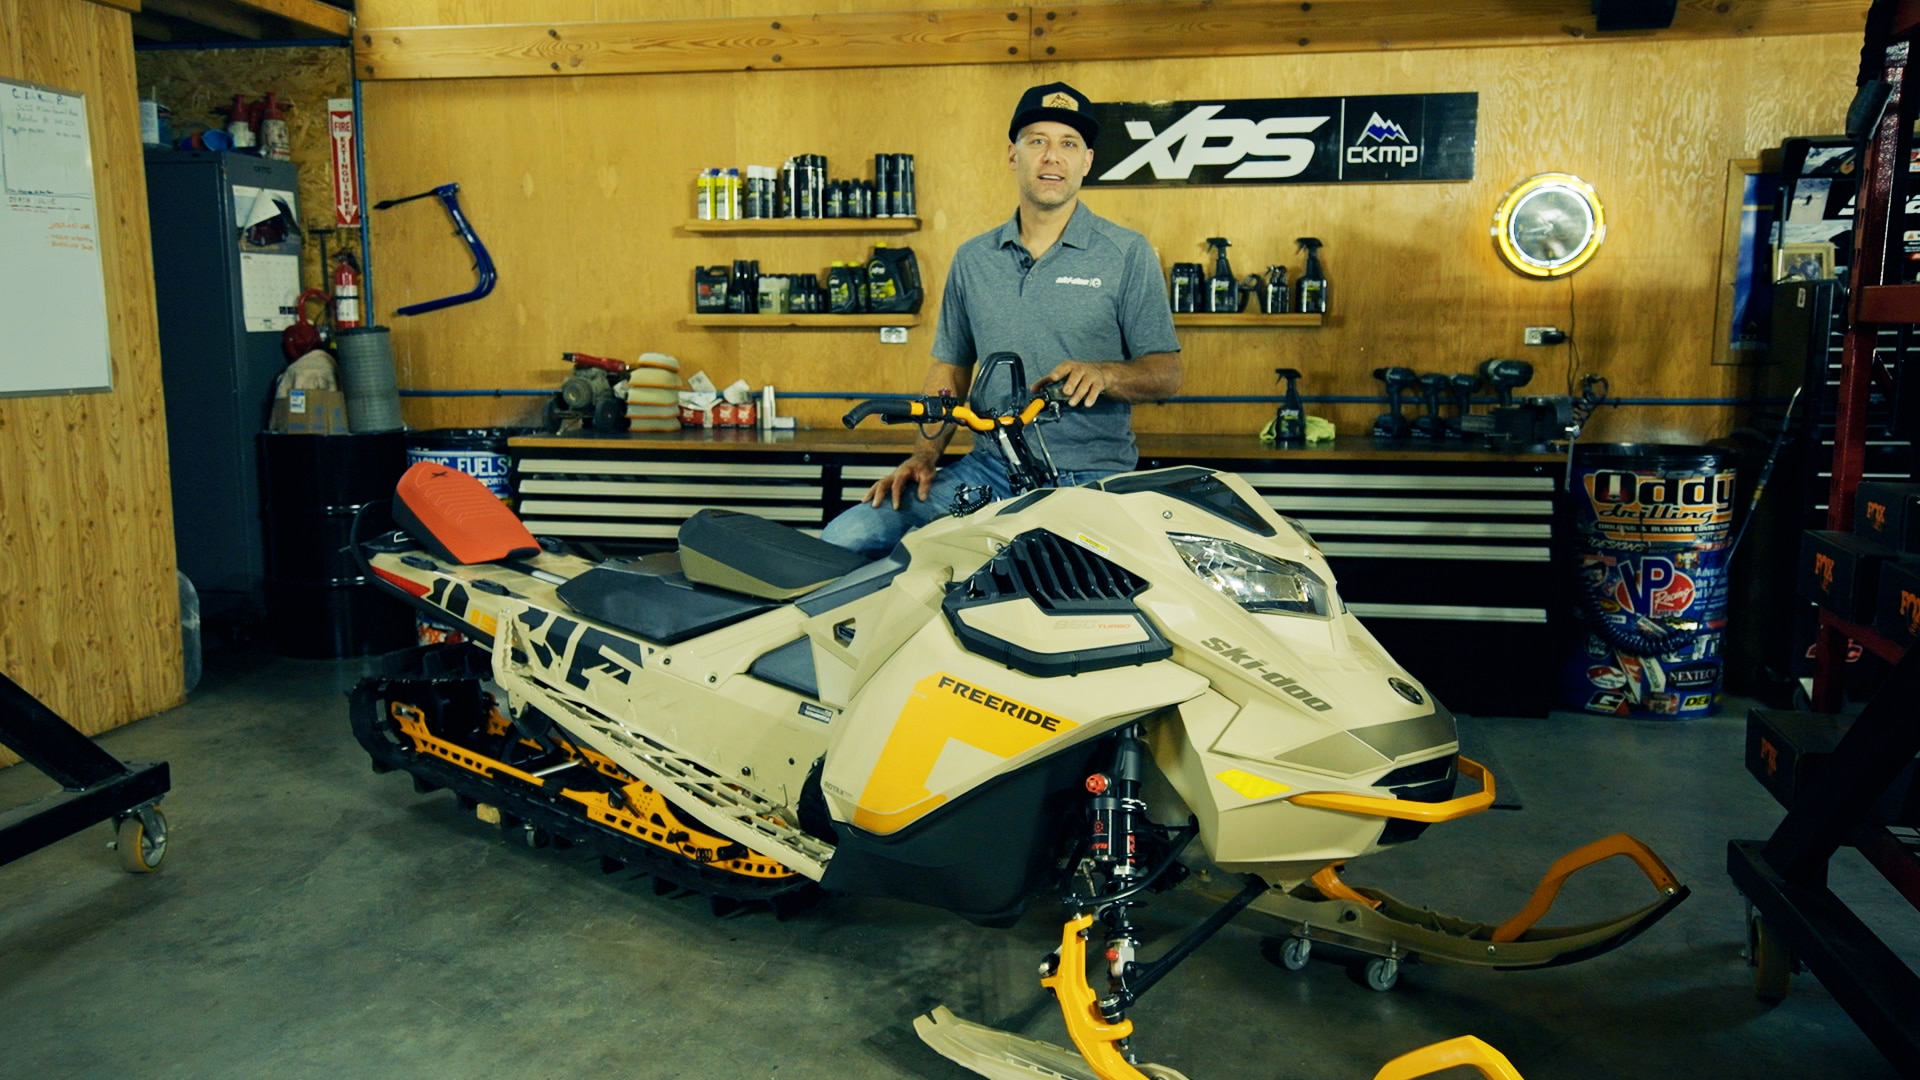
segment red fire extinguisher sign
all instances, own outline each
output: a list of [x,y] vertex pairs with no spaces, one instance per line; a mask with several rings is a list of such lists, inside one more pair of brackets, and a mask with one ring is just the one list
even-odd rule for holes
[[357,226],[361,223],[361,201],[357,162],[353,99],[328,99],[328,126],[332,152],[331,164],[336,227]]

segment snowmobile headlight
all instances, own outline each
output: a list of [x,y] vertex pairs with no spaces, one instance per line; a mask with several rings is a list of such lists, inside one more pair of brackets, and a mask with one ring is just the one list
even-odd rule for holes
[[1331,614],[1330,590],[1322,579],[1306,566],[1257,552],[1242,545],[1214,537],[1188,534],[1167,534],[1170,541],[1195,574],[1250,612],[1311,615],[1325,618]]

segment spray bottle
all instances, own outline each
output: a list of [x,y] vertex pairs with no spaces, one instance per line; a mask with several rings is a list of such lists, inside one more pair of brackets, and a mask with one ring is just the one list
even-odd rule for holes
[[1300,444],[1305,442],[1306,432],[1304,405],[1298,391],[1297,382],[1301,375],[1298,370],[1289,368],[1274,369],[1278,380],[1283,378],[1287,384],[1284,399],[1277,411],[1274,426],[1274,440],[1276,444]]
[[1321,268],[1318,255],[1322,243],[1318,238],[1306,237],[1297,239],[1298,248],[1306,253],[1306,266],[1296,286],[1296,310],[1304,314],[1327,312],[1328,294],[1328,282]]
[[1287,279],[1287,268],[1278,264],[1269,266],[1267,277],[1261,297],[1262,311],[1268,314],[1277,314],[1291,312],[1291,295]]
[[1208,281],[1206,311],[1218,313],[1240,311],[1240,284],[1230,267],[1227,252],[1231,242],[1221,236],[1207,239],[1207,245],[1216,251],[1216,267],[1213,275]]

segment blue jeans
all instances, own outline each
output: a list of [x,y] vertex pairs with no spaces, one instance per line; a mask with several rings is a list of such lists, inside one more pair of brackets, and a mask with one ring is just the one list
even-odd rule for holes
[[[879,508],[864,502],[849,507],[826,526],[821,538],[837,546],[875,558],[888,554],[907,532],[949,515],[955,491],[961,484],[990,487],[995,501],[1011,498],[1013,494],[1003,464],[978,453],[969,453],[958,462],[937,470],[928,499],[920,499],[916,488],[905,489],[897,511],[888,498]],[[1113,473],[1093,471],[1060,472],[1056,486],[1077,486],[1101,479]]]

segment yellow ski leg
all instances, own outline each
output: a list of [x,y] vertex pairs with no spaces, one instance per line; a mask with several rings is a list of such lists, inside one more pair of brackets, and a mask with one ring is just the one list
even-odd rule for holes
[[1109,1025],[1098,1009],[1098,996],[1086,980],[1086,935],[1094,916],[1082,914],[1064,924],[1057,966],[1054,973],[1041,979],[1041,983],[1055,992],[1070,1036],[1076,1048],[1101,1080],[1148,1080],[1147,1076],[1128,1062],[1116,1043],[1129,1037],[1134,1027],[1129,1019]]

